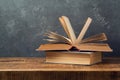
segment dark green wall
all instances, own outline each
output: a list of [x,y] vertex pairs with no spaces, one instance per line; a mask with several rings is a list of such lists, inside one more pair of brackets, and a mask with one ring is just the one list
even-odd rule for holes
[[113,47],[114,52],[112,53],[104,54],[107,56],[120,56],[120,50],[119,52],[120,44],[120,8],[120,0],[0,0],[0,55],[1,57],[6,56],[19,56],[17,57],[24,56],[45,56],[44,52],[38,52],[34,50],[41,44],[46,42],[42,41],[43,37],[43,33],[49,30],[55,31],[63,35],[65,35],[63,30],[57,18],[63,15],[64,15],[69,17],[74,28],[76,32],[77,36],[83,26],[87,17],[89,17],[93,18],[93,21],[88,31],[87,32],[86,37],[95,34],[103,32],[105,32],[108,37],[109,40],[107,41],[110,45],[112,49]]

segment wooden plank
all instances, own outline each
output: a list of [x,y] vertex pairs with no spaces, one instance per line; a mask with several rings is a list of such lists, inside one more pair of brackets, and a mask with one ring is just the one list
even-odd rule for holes
[[3,80],[120,80],[120,72],[40,72],[36,71],[38,72],[0,72],[0,79]]
[[0,71],[120,71],[120,60],[119,56],[118,58],[107,58],[103,59],[103,61],[104,62],[100,63],[94,65],[88,66],[79,65],[63,64],[50,64],[43,62],[46,60],[43,58],[34,58],[30,57],[28,58],[16,57],[12,58],[14,57],[10,58],[0,58]]

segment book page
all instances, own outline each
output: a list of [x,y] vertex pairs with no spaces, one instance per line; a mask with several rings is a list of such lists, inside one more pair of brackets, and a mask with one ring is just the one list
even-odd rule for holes
[[50,39],[43,39],[46,40],[51,43],[62,43],[66,44],[64,43],[72,44],[71,40],[68,38],[54,32],[50,31],[44,35],[46,36]]
[[68,17],[64,16],[62,16],[63,19],[66,25],[66,30],[67,28],[68,34],[71,36],[69,37],[71,40],[73,45],[74,43],[75,45],[76,38],[75,34],[70,22]]
[[59,17],[59,20],[66,33],[69,38],[70,38],[70,35],[66,25],[62,17]]
[[76,41],[76,44],[79,44],[83,38],[86,32],[89,27],[89,26],[92,21],[92,20],[89,16],[85,24],[78,37]]
[[106,35],[104,34],[106,33],[99,33],[101,34],[97,34],[87,38],[82,40],[80,43],[84,43],[93,42],[106,41],[107,39]]
[[44,51],[51,50],[68,50],[73,46],[66,44],[43,44],[37,49],[36,48],[37,51],[44,50],[42,51],[46,50]]
[[108,44],[102,43],[84,43],[82,44],[76,45],[77,48],[81,51],[94,51],[107,52],[112,52],[112,50],[109,46]]

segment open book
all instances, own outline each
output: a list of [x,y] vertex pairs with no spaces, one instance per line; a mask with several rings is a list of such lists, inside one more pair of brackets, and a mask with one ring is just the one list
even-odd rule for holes
[[48,39],[43,39],[46,40],[50,43],[46,44],[44,44],[40,46],[37,50],[47,50],[45,51],[50,50],[70,50],[75,49],[79,51],[96,51],[107,52],[111,52],[112,50],[109,46],[109,45],[105,43],[101,43],[101,41],[106,41],[107,39],[106,35],[104,34],[106,33],[102,33],[94,35],[85,39],[83,39],[84,36],[89,27],[89,26],[92,21],[92,20],[89,16],[88,18],[80,33],[78,37],[76,37],[76,36],[70,22],[69,18],[65,16],[61,16],[63,17],[59,17],[59,20],[67,35],[67,37],[61,35],[54,32],[50,31],[46,33],[45,34],[46,37],[47,35]]

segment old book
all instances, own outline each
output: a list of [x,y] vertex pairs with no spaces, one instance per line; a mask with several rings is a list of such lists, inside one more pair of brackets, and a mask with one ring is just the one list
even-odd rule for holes
[[112,51],[110,47],[109,48],[108,44],[104,44],[94,43],[83,43],[85,44],[76,45],[62,44],[44,44],[40,46],[37,50],[42,50],[40,51],[44,50],[42,51],[51,50],[69,50],[67,51],[71,50],[70,51],[74,50],[81,51],[97,51],[104,52],[108,52]]
[[67,35],[67,37],[61,35],[57,33],[50,31],[44,34],[46,37],[47,35],[47,39],[43,39],[45,40],[49,42],[50,43],[39,45],[41,46],[37,49],[35,50],[40,51],[45,51],[46,53],[46,62],[55,63],[59,63],[74,64],[78,64],[89,65],[103,61],[102,60],[102,52],[112,52],[112,50],[107,43],[102,42],[107,40],[106,34],[105,36],[105,33],[102,33],[91,36],[87,38],[83,39],[86,32],[89,27],[89,26],[92,21],[92,20],[89,16],[88,18],[80,33],[77,38],[76,36],[73,29],[71,24],[69,18],[65,16],[61,16],[63,17],[59,17],[59,20],[61,24],[64,29],[64,30]]
[[76,64],[89,65],[94,64],[100,62],[101,62],[102,58],[102,53],[100,52],[84,52],[70,51],[46,51],[46,62],[49,63],[55,63],[70,64]]
[[78,37],[76,39],[76,36],[70,22],[69,18],[65,16],[63,16],[59,18],[60,22],[62,25],[62,26],[64,29],[67,35],[67,37],[61,35],[57,33],[50,31],[46,33],[45,32],[45,36],[49,37],[47,39],[43,39],[49,42],[48,44],[43,44],[36,50],[40,51],[38,50],[45,50],[43,51],[50,50],[73,50],[71,49],[76,48],[76,50],[81,51],[96,51],[107,52],[111,52],[112,50],[107,43],[101,43],[101,41],[106,41],[107,39],[106,35],[104,34],[106,33],[102,33],[91,36],[85,39],[83,39],[84,36],[86,32],[89,27],[90,24],[92,20],[91,18],[88,18],[80,33]]

